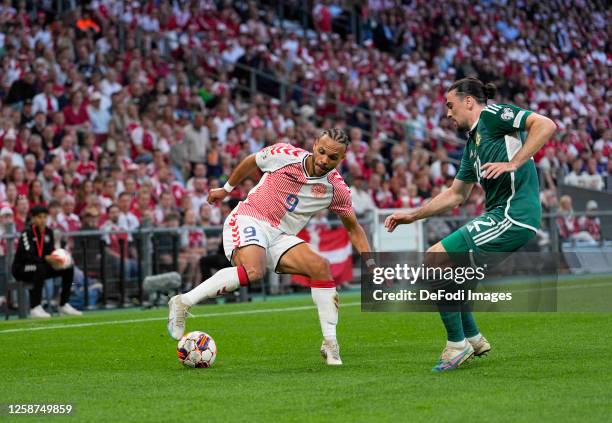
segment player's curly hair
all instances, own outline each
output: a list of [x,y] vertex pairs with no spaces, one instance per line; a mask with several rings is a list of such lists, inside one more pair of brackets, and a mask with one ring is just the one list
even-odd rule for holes
[[473,77],[466,77],[453,83],[449,89],[448,92],[455,90],[458,97],[461,99],[468,95],[474,97],[479,104],[486,104],[487,100],[493,98],[496,92],[496,86],[492,83],[485,84],[477,78]]
[[349,144],[349,139],[347,135],[343,130],[336,128],[327,129],[322,131],[319,136],[319,139],[325,136],[327,136],[333,140],[346,146],[350,145]]

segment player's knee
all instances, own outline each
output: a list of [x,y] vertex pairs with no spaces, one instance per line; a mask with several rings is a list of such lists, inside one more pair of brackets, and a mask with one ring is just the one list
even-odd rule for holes
[[331,275],[330,262],[326,258],[320,257],[316,260],[313,260],[312,263],[309,263],[309,267],[311,274],[310,273],[311,278],[318,279],[331,279]]

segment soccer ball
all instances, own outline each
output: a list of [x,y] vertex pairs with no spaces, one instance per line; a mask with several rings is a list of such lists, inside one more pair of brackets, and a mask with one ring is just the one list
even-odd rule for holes
[[54,269],[59,270],[67,269],[73,265],[73,261],[72,257],[68,251],[60,248],[55,250],[51,253],[51,257],[60,264],[53,264]]
[[196,331],[187,334],[178,342],[177,351],[177,355],[180,362],[187,367],[196,368],[207,368],[212,366],[216,358],[217,352],[216,344],[212,337],[204,332]]

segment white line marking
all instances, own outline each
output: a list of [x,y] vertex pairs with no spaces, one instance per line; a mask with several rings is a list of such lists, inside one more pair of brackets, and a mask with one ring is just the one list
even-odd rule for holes
[[[49,325],[33,327],[8,329],[4,330],[0,330],[0,334],[39,331],[59,329],[65,329],[87,327],[110,325],[126,324],[159,321],[165,321],[168,317],[153,317],[149,318],[105,321],[68,324]],[[317,308],[314,306],[307,306],[289,307],[273,309],[262,309],[237,311],[222,313],[210,313],[191,316],[196,318],[203,317],[207,318],[212,317],[232,316],[243,315],[262,314],[279,312],[304,311]],[[361,305],[361,302],[343,303],[340,308]]]
[[[151,318],[105,321],[70,324],[50,325],[34,327],[0,330],[0,334],[39,331],[59,329],[64,329],[99,326],[125,324],[138,323],[167,320],[167,317],[151,317]],[[301,306],[297,307],[290,307],[274,309],[264,309],[237,311],[224,313],[212,313],[191,316],[195,318],[204,317],[215,317],[243,315],[262,314],[280,312],[300,311],[314,309],[316,306]],[[539,288],[544,290],[548,289],[569,290],[574,289],[597,288],[611,285],[608,282],[587,285],[561,286],[546,288]],[[341,307],[349,307],[361,305],[361,302],[354,302],[350,303],[341,303]],[[511,291],[513,292],[527,292],[532,289],[527,289]]]

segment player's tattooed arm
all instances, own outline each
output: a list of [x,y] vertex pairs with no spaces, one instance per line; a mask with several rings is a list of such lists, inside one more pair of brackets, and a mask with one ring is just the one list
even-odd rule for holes
[[456,178],[453,182],[452,186],[448,189],[439,194],[423,206],[415,210],[407,212],[397,212],[388,217],[385,221],[384,225],[388,232],[393,232],[398,225],[405,224],[409,224],[415,221],[446,212],[463,203],[468,197],[474,184]]
[[510,162],[487,163],[482,166],[483,174],[483,178],[487,179],[491,178],[495,179],[504,173],[516,171],[550,140],[557,128],[556,124],[550,119],[536,113],[531,113],[527,118],[525,122],[525,130],[529,133],[524,144]]
[[[226,186],[234,187],[240,184],[246,177],[250,175],[258,168],[254,153],[240,162],[231,174],[227,182]],[[211,204],[217,201],[222,200],[232,191],[225,188],[218,188],[216,189],[210,190],[208,197],[208,202]]]

